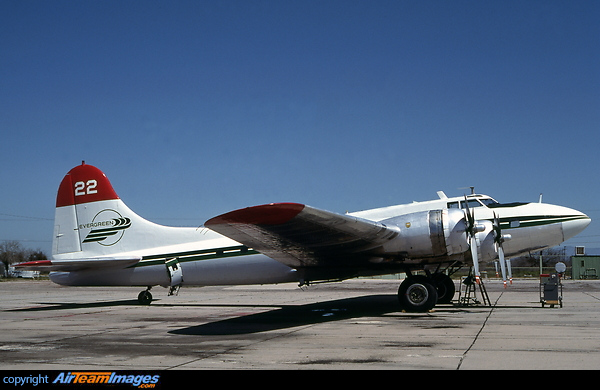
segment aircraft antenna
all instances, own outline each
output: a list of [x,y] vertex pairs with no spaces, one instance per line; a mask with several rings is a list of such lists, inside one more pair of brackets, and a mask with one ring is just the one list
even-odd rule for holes
[[470,195],[474,195],[475,193],[474,188],[476,187],[472,186],[468,186],[470,187],[461,187],[457,189],[463,189],[470,188],[471,193],[470,194]]

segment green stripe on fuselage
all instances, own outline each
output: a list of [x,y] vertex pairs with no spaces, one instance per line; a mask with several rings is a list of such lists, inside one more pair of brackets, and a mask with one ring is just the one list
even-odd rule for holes
[[[583,219],[585,219],[585,216],[575,215],[569,216],[528,216],[514,217],[500,218],[500,225],[501,229],[511,229],[529,227],[540,226]],[[515,222],[519,222],[518,226],[510,225]],[[494,222],[491,219],[490,222]]]
[[141,261],[130,267],[139,267],[155,265],[164,265],[166,260],[173,259],[177,259],[179,263],[212,259],[225,258],[240,256],[259,254],[259,252],[242,245],[236,246],[190,251],[143,256]]

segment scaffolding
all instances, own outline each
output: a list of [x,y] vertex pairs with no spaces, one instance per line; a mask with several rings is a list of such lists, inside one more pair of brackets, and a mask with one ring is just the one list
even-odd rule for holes
[[[476,283],[475,278],[471,270],[468,276],[461,278],[458,301],[458,306],[462,306],[481,305],[483,302],[483,305],[492,306],[491,302],[488,295],[485,285],[482,278],[480,278],[479,283]],[[481,297],[481,302],[477,297],[477,286],[479,286],[479,293]]]

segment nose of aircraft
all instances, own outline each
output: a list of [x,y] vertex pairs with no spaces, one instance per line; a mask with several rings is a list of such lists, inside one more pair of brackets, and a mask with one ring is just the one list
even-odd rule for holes
[[582,231],[590,224],[591,220],[587,215],[583,213],[573,209],[566,209],[564,215],[565,219],[562,223],[563,236],[565,241],[573,237],[578,234]]

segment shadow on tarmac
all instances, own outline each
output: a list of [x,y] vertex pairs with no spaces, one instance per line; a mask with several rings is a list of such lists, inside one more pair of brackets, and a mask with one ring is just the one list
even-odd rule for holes
[[48,303],[40,302],[36,303],[43,306],[30,307],[14,309],[8,309],[4,311],[12,312],[32,312],[43,311],[66,310],[107,307],[122,306],[139,306],[138,300],[132,299],[127,300],[107,301],[79,303]]
[[[198,303],[182,304],[160,303],[160,300],[155,300],[152,306],[167,307],[200,307],[259,308],[272,309],[264,312],[240,316],[194,326],[173,330],[167,333],[178,335],[207,336],[216,335],[237,335],[258,333],[350,319],[357,319],[365,317],[400,316],[410,319],[430,318],[440,314],[492,310],[491,306],[468,306],[438,305],[432,312],[424,313],[404,313],[399,306],[396,293],[387,295],[370,295],[326,301],[301,305],[224,304]],[[140,307],[137,300],[133,299],[82,303],[37,303],[41,306],[5,310],[7,311],[24,312],[67,310],[124,306]],[[494,306],[494,309],[515,308],[511,306]],[[529,306],[523,308],[533,308]]]
[[[234,335],[258,333],[295,327],[362,317],[376,317],[400,311],[396,295],[371,295],[302,305],[284,306],[274,310],[232,318],[171,331],[170,334],[203,336],[210,335]],[[429,313],[413,313],[412,316],[429,316]]]

